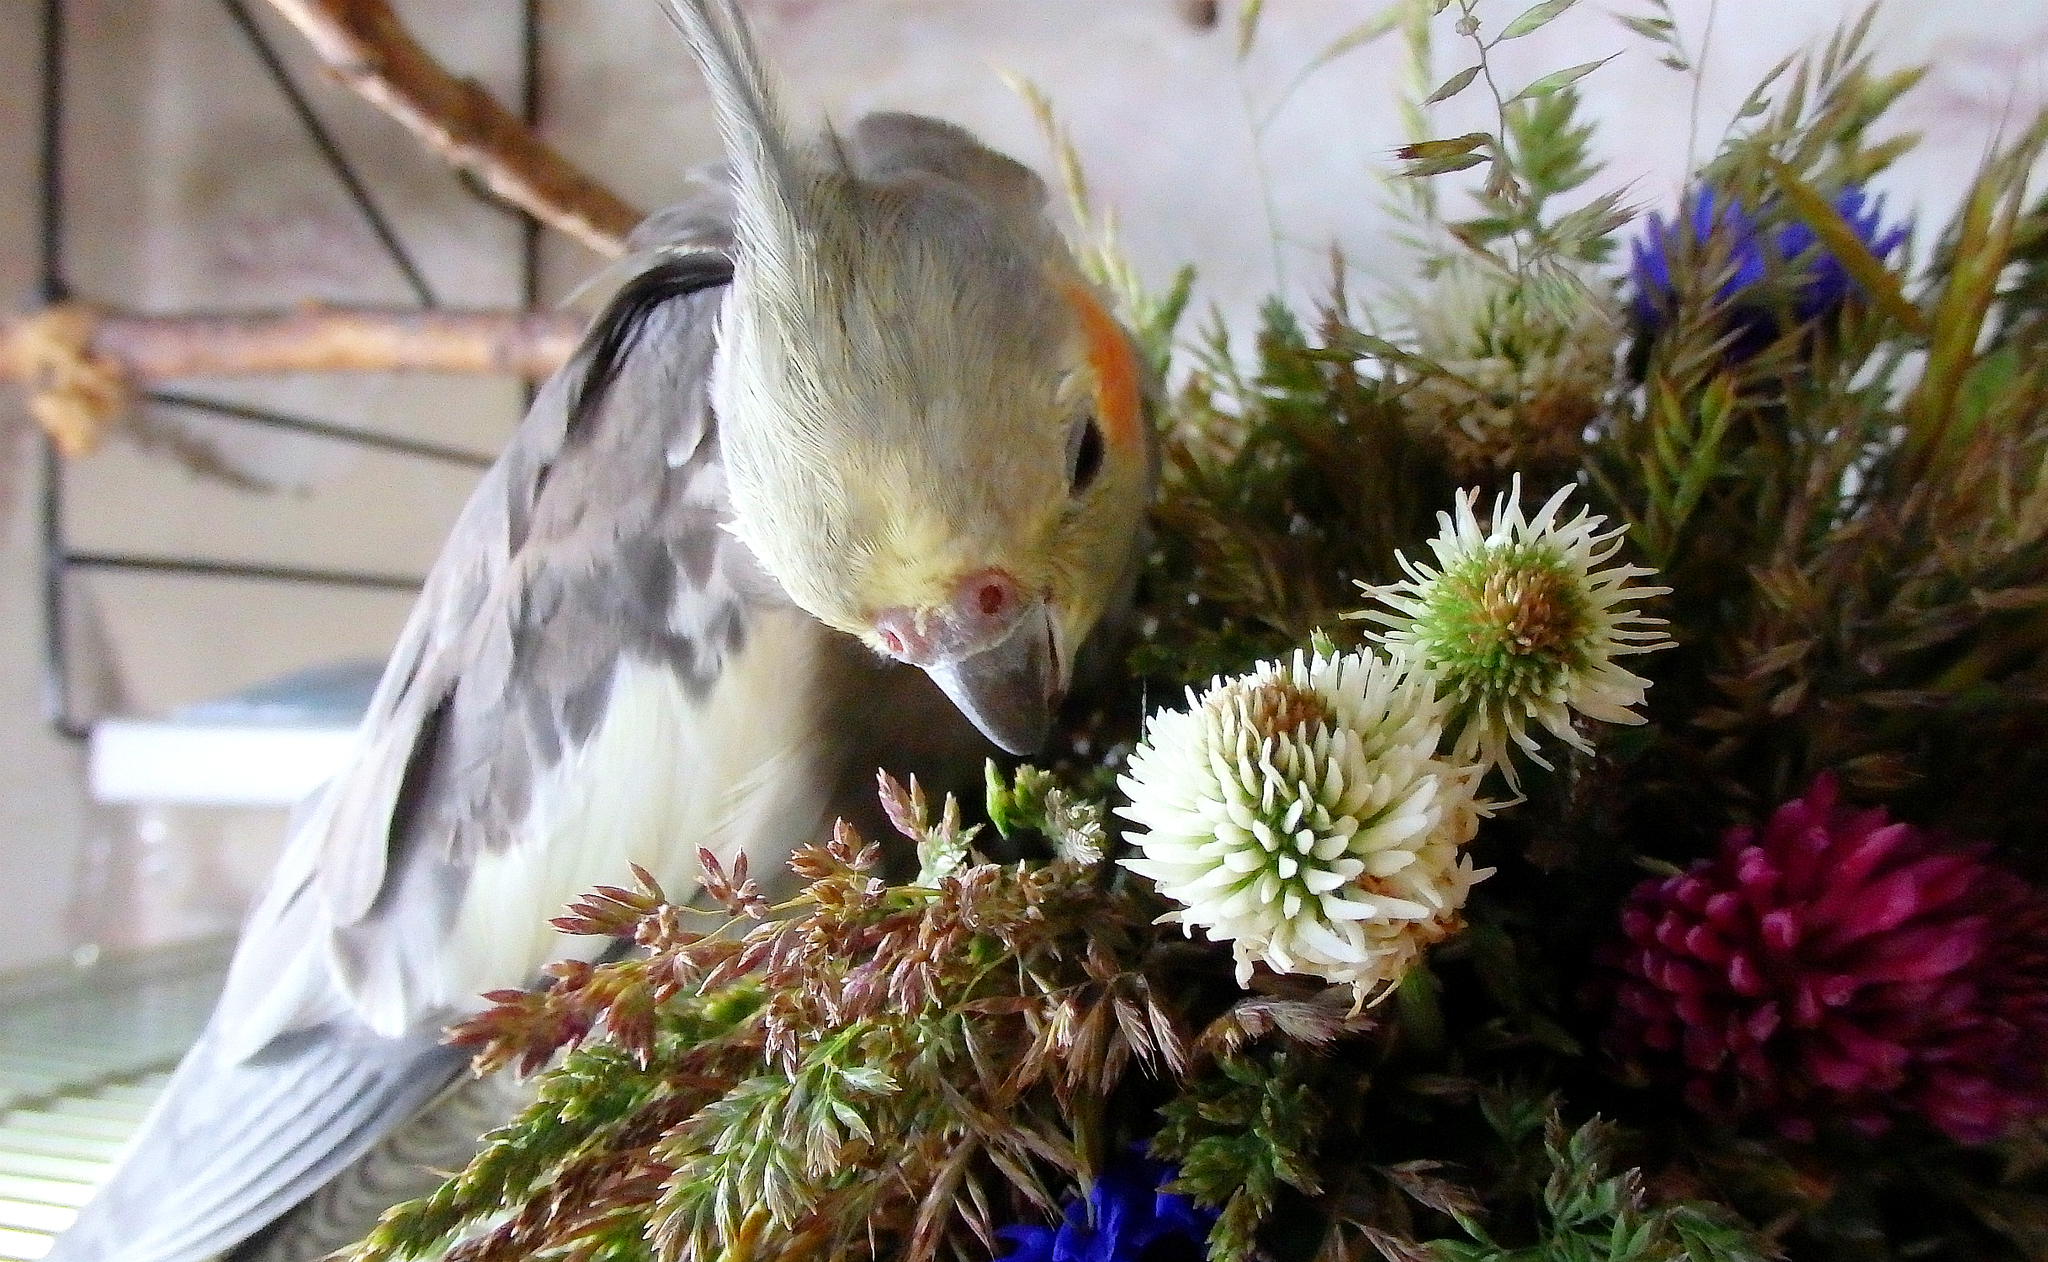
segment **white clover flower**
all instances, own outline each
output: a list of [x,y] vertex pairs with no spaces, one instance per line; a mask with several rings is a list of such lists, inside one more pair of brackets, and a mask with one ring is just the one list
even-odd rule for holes
[[1132,838],[1143,855],[1122,862],[1183,906],[1167,918],[1232,943],[1240,985],[1249,983],[1255,963],[1353,985],[1361,1002],[1392,987],[1423,948],[1457,930],[1469,887],[1486,875],[1458,853],[1487,808],[1473,798],[1480,771],[1440,760],[1444,706],[1429,680],[1370,651],[1328,656],[1297,653],[1290,663],[1264,662],[1249,675],[1215,681],[1184,710],[1154,713],[1120,783],[1131,803],[1118,812],[1147,831]]
[[1520,782],[1508,748],[1515,745],[1538,765],[1549,768],[1530,730],[1531,720],[1579,750],[1590,752],[1591,745],[1573,726],[1574,713],[1605,722],[1636,725],[1649,682],[1618,665],[1615,658],[1670,647],[1662,619],[1643,617],[1628,603],[1670,591],[1631,582],[1654,571],[1628,564],[1610,564],[1625,528],[1601,531],[1605,520],[1584,508],[1568,522],[1559,518],[1573,487],[1560,488],[1529,520],[1521,514],[1519,475],[1509,496],[1496,500],[1490,528],[1482,529],[1475,515],[1476,490],[1459,494],[1455,514],[1439,514],[1440,534],[1429,542],[1440,567],[1433,570],[1396,554],[1407,580],[1365,591],[1389,608],[1360,613],[1389,627],[1377,636],[1395,657],[1432,670],[1451,705],[1450,723],[1459,729],[1452,758],[1501,768],[1511,785]]
[[1439,370],[1420,375],[1403,397],[1411,422],[1443,443],[1457,477],[1488,478],[1517,467],[1576,463],[1586,426],[1597,416],[1614,384],[1623,323],[1602,285],[1563,266],[1526,278],[1460,260],[1442,269],[1429,289],[1411,296],[1407,316],[1417,352]]

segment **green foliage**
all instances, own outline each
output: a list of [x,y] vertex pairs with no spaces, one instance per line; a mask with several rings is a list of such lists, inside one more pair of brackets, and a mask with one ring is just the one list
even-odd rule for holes
[[[1856,793],[1906,801],[1961,826],[2012,835],[2014,823],[1936,773],[1960,768],[1962,728],[2006,733],[2024,748],[2038,729],[2019,715],[2038,709],[2047,627],[2031,614],[2044,560],[2037,506],[2041,501],[2040,377],[2005,348],[2040,344],[2022,320],[2006,315],[2008,343],[1986,338],[2019,229],[2024,180],[2044,142],[2037,125],[1989,162],[1916,294],[1908,277],[1859,251],[1839,250],[1867,296],[1816,328],[1785,320],[1777,338],[1750,358],[1731,363],[1725,352],[1727,309],[1714,292],[1725,246],[1715,242],[1682,262],[1695,281],[1644,358],[1642,391],[1612,412],[1586,463],[1596,485],[1672,588],[1684,651],[1663,664],[1662,711],[1688,715],[1692,731],[1661,728],[1662,750],[1727,801],[1784,798],[1820,768],[1838,768]],[[1911,138],[1871,140],[1879,115],[1917,76],[1873,73],[1863,45],[1867,16],[1812,63],[1782,71],[1775,101],[1760,92],[1752,121],[1708,167],[1704,179],[1763,210],[1765,227],[1799,218],[1833,247],[1846,235],[1827,199],[1887,165]],[[1938,800],[1924,794],[1937,781],[1952,785]]]
[[1141,642],[1132,663],[1136,676],[1172,685],[1235,670],[1290,649],[1319,628],[1342,642],[1356,642],[1357,632],[1340,621],[1357,603],[1356,584],[1394,578],[1393,553],[1427,538],[1433,513],[1449,500],[1450,478],[1426,440],[1405,427],[1395,388],[1367,369],[1362,357],[1382,343],[1343,321],[1339,293],[1314,337],[1281,305],[1268,305],[1257,340],[1257,369],[1249,376],[1236,367],[1226,335],[1214,332],[1174,406],[1166,433],[1164,481],[1155,514],[1157,545],[1146,579]]
[[951,801],[934,819],[919,792],[883,778],[886,813],[925,859],[927,883],[888,887],[872,875],[880,850],[843,827],[832,842],[799,850],[791,865],[808,884],[794,900],[770,907],[738,863],[728,875],[705,853],[705,889],[722,907],[703,933],[643,875],[640,890],[599,889],[557,923],[571,932],[629,934],[647,954],[599,966],[559,966],[550,990],[495,995],[498,1006],[460,1027],[457,1040],[479,1047],[480,1066],[537,1065],[566,1050],[531,1109],[491,1139],[473,1166],[432,1196],[396,1209],[356,1256],[366,1261],[419,1255],[460,1228],[476,1231],[448,1256],[463,1262],[535,1257],[739,1258],[819,1251],[837,1256],[986,1257],[997,1225],[1055,1199],[1047,1178],[1085,1175],[1108,1149],[1104,1123],[1080,1124],[1134,1067],[1171,1078],[1188,1065],[1184,1017],[1164,1000],[1152,948],[1157,905],[1144,886],[1106,886],[1085,862],[999,867],[978,857]]
[[[2048,119],[2018,130],[1989,160],[1930,256],[1875,258],[1834,206],[1911,147],[1884,119],[1919,73],[1874,69],[1866,14],[1806,61],[1788,59],[1761,83],[1699,178],[1746,208],[1766,238],[1799,224],[1845,267],[1850,300],[1810,321],[1794,312],[1803,258],[1763,257],[1764,278],[1737,300],[1726,295],[1734,239],[1667,234],[1674,303],[1591,390],[1581,439],[1553,464],[1533,456],[1546,416],[1527,366],[1558,345],[1593,345],[1599,325],[1575,315],[1616,305],[1603,280],[1533,288],[1548,269],[1600,256],[1561,248],[1553,214],[1598,166],[1569,89],[1502,106],[1496,130],[1421,142],[1404,152],[1413,188],[1470,179],[1468,218],[1438,211],[1448,193],[1409,200],[1430,275],[1505,276],[1456,335],[1360,327],[1341,282],[1311,331],[1288,312],[1268,311],[1249,367],[1236,367],[1219,341],[1202,348],[1171,418],[1169,476],[1135,669],[1159,683],[1197,679],[1293,648],[1359,601],[1330,578],[1385,576],[1390,549],[1416,550],[1455,483],[1500,490],[1510,469],[1539,489],[1576,480],[1629,532],[1625,555],[1658,568],[1676,651],[1637,661],[1653,682],[1645,727],[1607,734],[1596,757],[1572,757],[1476,843],[1500,872],[1473,895],[1473,929],[1399,992],[1391,1046],[1450,1059],[1422,1072],[1375,1070],[1365,1099],[1432,1141],[1408,1147],[1362,1123],[1357,1137],[1450,1207],[1445,1161],[1494,1176],[1469,1192],[1474,1224],[1513,1219],[1500,1250],[1467,1233],[1452,1252],[1387,1253],[1403,1257],[1745,1256],[1711,1213],[1628,1199],[1669,1181],[1687,1190],[1671,1206],[1724,1200],[1778,1226],[1793,1257],[2034,1257],[2048,1232],[2048,1167],[1965,1158],[1940,1138],[1906,1133],[1812,1154],[1748,1132],[1733,1140],[1692,1126],[1660,1084],[1609,1077],[1600,1050],[1597,950],[1614,935],[1615,900],[1645,872],[1682,870],[1733,824],[1752,822],[1828,769],[1854,800],[1991,844],[2011,868],[2048,878],[2048,802],[2037,792],[2048,768],[2048,425],[2048,206],[2028,185],[2048,140]],[[1443,1129],[1432,1092],[1479,1092],[1490,1074],[1533,1080],[1654,1136],[1655,1180],[1610,1186],[1616,1210],[1581,1222],[1517,1220],[1516,1156]],[[1358,1169],[1326,1150],[1316,1158],[1331,1213],[1402,1240],[1403,1214],[1362,1191]],[[1416,97],[1487,90],[1491,20],[1458,33],[1475,60]],[[1667,8],[1629,24],[1659,42],[1673,68],[1700,73]],[[1365,1238],[1336,1233],[1324,1253],[1347,1259]],[[1546,341],[1528,335],[1530,311],[1553,315]],[[1440,285],[1415,305],[1443,310]]]
[[1152,1142],[1152,1154],[1179,1165],[1181,1174],[1172,1187],[1222,1211],[1209,1237],[1209,1257],[1216,1262],[1248,1262],[1257,1246],[1256,1231],[1270,1214],[1283,1184],[1311,1197],[1321,1191],[1315,1160],[1321,1128],[1321,1109],[1301,1052],[1283,1049],[1261,1055],[1227,1051],[1193,1079],[1183,1093],[1159,1110],[1164,1121]]
[[[1609,192],[1566,212],[1553,213],[1551,203],[1592,180],[1602,166],[1589,157],[1594,128],[1577,117],[1580,96],[1572,87],[1562,87],[1503,105],[1500,131],[1479,142],[1494,164],[1491,176],[1474,194],[1479,214],[1443,225],[1459,243],[1500,267],[1540,272],[1549,260],[1598,264],[1612,255],[1614,235],[1633,215],[1623,208],[1621,192]],[[1497,251],[1502,244],[1512,248],[1514,258],[1503,258]],[[1410,168],[1411,176],[1442,173]]]
[[1101,861],[1107,850],[1107,809],[1103,802],[1077,793],[1061,785],[1051,773],[1027,765],[1020,767],[1007,779],[992,760],[986,766],[988,812],[992,823],[1005,838],[1020,830],[1029,830],[1049,839],[1057,857],[1083,865]]
[[[1596,1119],[1569,1132],[1554,1112],[1544,1128],[1544,1148],[1551,1172],[1542,1192],[1542,1221],[1535,1241],[1512,1249],[1497,1243],[1469,1213],[1455,1215],[1465,1240],[1441,1239],[1421,1244],[1377,1237],[1373,1242],[1391,1262],[1426,1259],[1430,1262],[1762,1262],[1777,1255],[1717,1204],[1689,1201],[1652,1205],[1637,1169],[1612,1173],[1612,1127]],[[1426,1195],[1409,1179],[1403,1189],[1419,1199]]]
[[1660,49],[1660,63],[1673,70],[1683,73],[1694,72],[1696,58],[1687,49],[1682,39],[1674,12],[1667,0],[1649,0],[1646,13],[1617,15],[1625,26]]
[[[1520,13],[1489,38],[1476,0],[1454,0],[1460,14],[1454,29],[1471,50],[1472,61],[1411,106],[1416,124],[1426,127],[1427,109],[1478,87],[1492,94],[1496,117],[1495,129],[1446,139],[1420,139],[1399,151],[1401,175],[1415,181],[1485,166],[1485,179],[1471,194],[1477,213],[1462,219],[1440,220],[1434,198],[1418,194],[1412,203],[1426,227],[1447,235],[1474,257],[1524,280],[1547,278],[1549,283],[1531,290],[1540,293],[1571,282],[1570,263],[1602,263],[1613,251],[1613,235],[1633,217],[1619,190],[1601,194],[1569,210],[1554,212],[1551,203],[1581,188],[1602,169],[1590,151],[1595,127],[1578,119],[1579,97],[1574,85],[1612,58],[1604,58],[1545,74],[1509,95],[1496,82],[1492,56],[1499,44],[1534,33],[1575,6],[1578,0],[1543,0]],[[1436,242],[1424,238],[1426,276],[1452,261]],[[1414,54],[1419,63],[1428,60],[1429,43],[1419,40]]]

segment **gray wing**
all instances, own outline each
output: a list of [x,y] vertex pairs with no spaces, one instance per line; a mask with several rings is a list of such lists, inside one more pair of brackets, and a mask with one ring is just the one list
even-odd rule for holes
[[325,1258],[338,1247],[363,1240],[392,1205],[431,1194],[446,1181],[447,1172],[464,1168],[482,1148],[485,1134],[505,1124],[534,1099],[535,1085],[502,1072],[483,1079],[460,1075],[451,1086],[380,1140],[375,1146],[304,1201],[233,1251],[228,1262],[303,1262]]
[[228,1068],[218,1065],[216,1035],[210,1030],[183,1062],[122,1166],[46,1256],[53,1259],[118,1259],[122,1262],[197,1262],[230,1248],[282,1215],[442,1091],[464,1068],[460,1052],[439,1044],[437,1030],[394,1041],[336,1024],[317,1026],[280,1040],[263,1056]]
[[[241,1241],[310,1195],[450,1084],[466,1058],[440,1043],[441,1026],[460,1006],[435,988],[435,967],[477,856],[522,844],[535,783],[589,739],[621,661],[632,658],[674,673],[685,693],[707,689],[756,610],[774,605],[778,594],[754,581],[720,525],[724,495],[706,394],[716,309],[729,268],[721,257],[669,256],[622,288],[574,363],[545,388],[506,452],[480,483],[435,567],[370,707],[353,761],[298,822],[268,891],[245,929],[222,1001],[115,1176],[48,1257],[195,1262]],[[540,959],[502,984],[527,984]]]

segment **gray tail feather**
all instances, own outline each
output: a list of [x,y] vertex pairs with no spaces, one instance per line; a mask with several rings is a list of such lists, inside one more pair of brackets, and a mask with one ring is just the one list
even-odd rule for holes
[[484,1134],[507,1123],[533,1096],[533,1084],[517,1082],[509,1073],[478,1079],[463,1075],[415,1117],[393,1131],[312,1196],[232,1253],[228,1262],[315,1262],[366,1237],[388,1207],[429,1194],[443,1183],[449,1172],[462,1168],[481,1149]]
[[252,1237],[317,1191],[440,1092],[465,1068],[465,1052],[441,1044],[432,1030],[398,1040],[330,1024],[280,1037],[264,1052],[242,1063],[220,1064],[211,1027],[181,1064],[115,1174],[46,1256],[54,1262],[201,1262]]

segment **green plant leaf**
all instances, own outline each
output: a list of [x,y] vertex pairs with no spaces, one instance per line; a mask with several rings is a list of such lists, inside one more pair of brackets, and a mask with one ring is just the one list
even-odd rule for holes
[[1248,56],[1256,40],[1257,28],[1264,9],[1264,0],[1246,0],[1239,12],[1237,26],[1237,56],[1240,61]]
[[1420,141],[1403,147],[1396,151],[1396,157],[1402,161],[1429,160],[1469,153],[1492,140],[1492,134],[1485,132],[1473,132],[1450,138]]
[[1898,277],[1881,262],[1830,202],[1785,163],[1774,160],[1768,164],[1773,179],[1793,211],[1883,312],[1917,336],[1926,336],[1929,328],[1925,315],[1904,294]]
[[1490,160],[1486,155],[1474,153],[1414,161],[1399,173],[1406,177],[1425,177],[1455,172],[1476,166]]
[[1509,98],[1509,102],[1542,97],[1550,94],[1583,78],[1613,59],[1617,54],[1610,55],[1594,61],[1583,63],[1544,75],[1533,81]]
[[1458,72],[1443,82],[1423,101],[1425,105],[1436,104],[1454,97],[1466,89],[1474,80],[1483,68],[1476,64]]
[[1542,2],[1530,7],[1509,22],[1496,39],[1496,43],[1517,38],[1534,32],[1577,4],[1579,0],[1542,0]]

